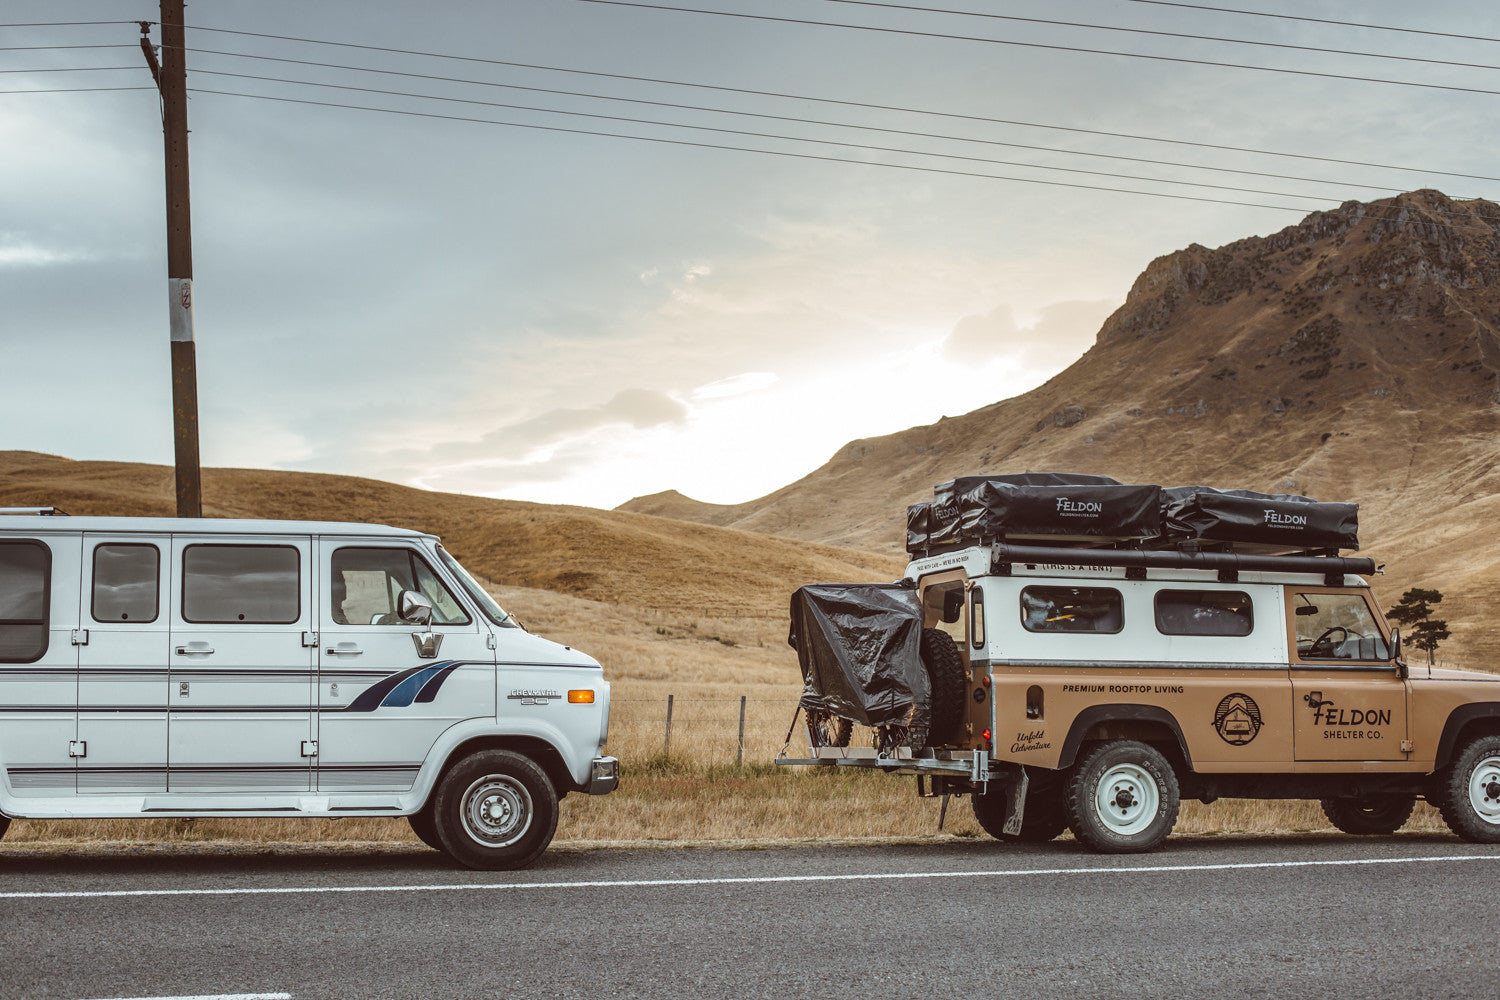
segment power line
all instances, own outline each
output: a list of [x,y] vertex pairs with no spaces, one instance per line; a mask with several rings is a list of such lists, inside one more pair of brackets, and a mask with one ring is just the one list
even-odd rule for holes
[[[877,145],[846,142],[832,139],[803,137],[581,111],[575,111],[465,98],[445,97],[407,92],[248,74],[241,74],[199,69],[199,75],[212,75],[327,88],[390,96],[447,102],[634,124],[676,128],[693,131],[790,142],[810,143],[871,152],[890,153],[1067,173],[1252,194],[1268,195],[1322,202],[1326,198],[1287,192],[1183,180],[1157,178],[1116,172],[1047,165]],[[1397,191],[1391,188],[1375,188],[1384,191]]]
[[130,49],[136,49],[138,45],[116,44],[78,44],[76,45],[33,45],[0,47],[0,51],[41,51],[64,50],[93,49],[113,49],[117,48]]
[[1237,201],[1226,199],[1020,177],[896,163],[886,163],[848,158],[656,137],[528,123],[514,122],[285,97],[251,94],[193,87],[190,92],[306,105],[366,111],[430,119],[502,126],[569,134],[608,137],[708,149],[753,153],[805,160],[841,163],[945,175],[1007,181],[1112,193],[1122,193],[1177,200],[1305,213],[1309,209],[1290,206]]
[[[1395,191],[1399,188],[1281,174],[1273,172],[1202,165],[1143,157],[1073,150],[1064,148],[921,131],[889,128],[803,117],[744,111],[675,102],[631,98],[561,89],[530,86],[289,58],[252,55],[216,50],[196,49],[201,53],[443,82],[609,101],[805,124],[1056,153],[1065,155],[1120,160],[1151,165],[1290,180],[1306,183],[1331,184],[1377,191]],[[209,70],[197,70],[209,74],[314,86],[340,86],[309,81]],[[448,98],[394,91],[370,90],[369,92],[444,100]],[[367,90],[350,86],[342,89]]]
[[146,86],[123,86],[119,87],[56,88],[44,89],[9,90],[0,90],[0,95],[19,94],[77,93],[124,91],[155,91],[156,87]]
[[[865,109],[948,118],[954,120],[1040,129],[1103,137],[1172,144],[1195,148],[1287,158],[1349,166],[1357,166],[1474,180],[1500,181],[1500,177],[1304,154],[1057,125],[863,102],[650,77],[416,50],[211,27],[196,27],[194,30],[268,39],[482,64],[707,90],[717,92],[809,102]],[[338,65],[240,53],[221,53],[256,59],[307,64],[333,68]]]
[[139,25],[140,21],[126,20],[124,21],[77,21],[55,22],[5,23],[0,23],[0,28],[60,27],[71,26],[131,25]]
[[578,0],[578,2],[670,12],[709,15],[760,21],[835,28],[915,37],[976,42],[1014,47],[1114,56],[1173,63],[1237,69],[1357,82],[1376,83],[1427,89],[1500,96],[1500,90],[1401,80],[1182,57],[1098,49],[1084,47],[882,27],[777,16],[674,6],[641,2],[637,0]]
[[117,67],[58,67],[23,69],[0,69],[0,73],[17,74],[72,72],[117,71],[123,70],[138,71],[141,66],[119,66]]
[[1319,18],[1290,14],[1217,7],[1165,0],[1125,0],[1130,2],[1158,6],[1188,9],[1208,12],[1232,14],[1382,31],[1444,38],[1493,42],[1500,42],[1500,38],[1358,22]]
[[1013,22],[1085,29],[1198,41],[1208,41],[1312,53],[1342,55],[1473,69],[1498,70],[1500,66],[1468,62],[1286,43],[1122,26],[1105,25],[984,12],[978,12],[864,0],[823,0],[823,2],[901,11],[959,16]]

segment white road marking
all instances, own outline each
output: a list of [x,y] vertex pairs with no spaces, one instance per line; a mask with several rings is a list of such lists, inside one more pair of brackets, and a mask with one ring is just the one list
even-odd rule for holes
[[109,1000],[291,1000],[291,993],[273,993],[233,994],[156,997],[111,998]]
[[227,896],[424,892],[475,892],[509,890],[525,890],[672,887],[858,881],[1002,878],[1042,875],[1113,875],[1381,865],[1421,864],[1472,861],[1500,861],[1500,853],[1485,854],[1328,860],[1062,868],[1030,868],[958,871],[792,875],[620,880],[404,885],[264,887],[0,892],[0,899],[71,899],[141,897]]

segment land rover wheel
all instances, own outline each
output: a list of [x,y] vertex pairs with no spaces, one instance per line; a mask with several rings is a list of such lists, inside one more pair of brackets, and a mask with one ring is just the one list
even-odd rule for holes
[[407,817],[410,826],[414,834],[427,846],[442,853],[447,853],[438,835],[434,818],[433,802],[429,801],[419,812],[412,814]]
[[1451,763],[1434,777],[1434,801],[1451,831],[1465,840],[1480,843],[1500,843],[1500,736],[1484,736],[1472,740],[1462,747]]
[[808,716],[809,741],[813,749],[821,747],[848,747],[852,734],[852,722],[827,713],[809,711]]
[[1329,798],[1321,800],[1321,806],[1329,822],[1340,831],[1356,835],[1389,835],[1401,828],[1408,820],[1415,806],[1415,795],[1393,795],[1362,798]]
[[931,721],[928,734],[929,745],[938,746],[949,745],[957,740],[967,704],[968,678],[961,655],[955,642],[947,633],[940,630],[923,628],[920,637],[920,656],[930,678],[931,694]]
[[527,757],[506,750],[488,750],[472,754],[455,764],[440,781],[432,805],[435,830],[445,852],[466,867],[488,870],[517,869],[530,865],[551,842],[558,819],[558,796],[544,771]]
[[1043,843],[1053,840],[1068,827],[1059,789],[1032,789],[1028,791],[1022,814],[1021,828],[1017,834],[1006,834],[1003,829],[1008,811],[1008,795],[998,791],[986,794],[975,793],[972,797],[972,805],[977,822],[990,836],[1001,840],[1031,843]]
[[1093,745],[1077,764],[1065,787],[1064,804],[1068,824],[1077,839],[1091,850],[1106,853],[1132,853],[1152,850],[1160,845],[1174,828],[1179,808],[1179,785],[1171,765],[1161,753],[1145,743],[1129,740],[1116,740]]

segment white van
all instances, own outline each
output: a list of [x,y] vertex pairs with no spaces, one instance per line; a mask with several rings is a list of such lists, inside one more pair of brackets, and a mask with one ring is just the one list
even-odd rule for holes
[[608,793],[618,785],[618,761],[601,753],[607,737],[610,688],[596,659],[528,633],[517,624],[431,535],[378,525],[316,522],[51,516],[51,508],[0,509],[0,835],[14,818],[253,816],[406,816],[421,840],[472,868],[520,868],[536,860],[554,836],[560,798],[569,792]]

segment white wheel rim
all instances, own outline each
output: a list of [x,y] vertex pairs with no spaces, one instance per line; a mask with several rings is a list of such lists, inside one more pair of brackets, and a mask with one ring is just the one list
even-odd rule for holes
[[1146,770],[1137,764],[1121,763],[1107,770],[1101,777],[1096,787],[1095,801],[1096,813],[1105,827],[1113,833],[1124,836],[1137,834],[1149,827],[1156,817],[1159,808],[1160,794],[1155,778]]
[[1480,761],[1471,773],[1468,785],[1470,804],[1478,818],[1491,825],[1500,825],[1500,756],[1493,756]]
[[475,781],[465,792],[462,801],[462,819],[465,832],[475,841],[489,848],[503,848],[516,842],[525,834],[531,824],[533,809],[531,796],[522,783],[507,775],[488,775]]

